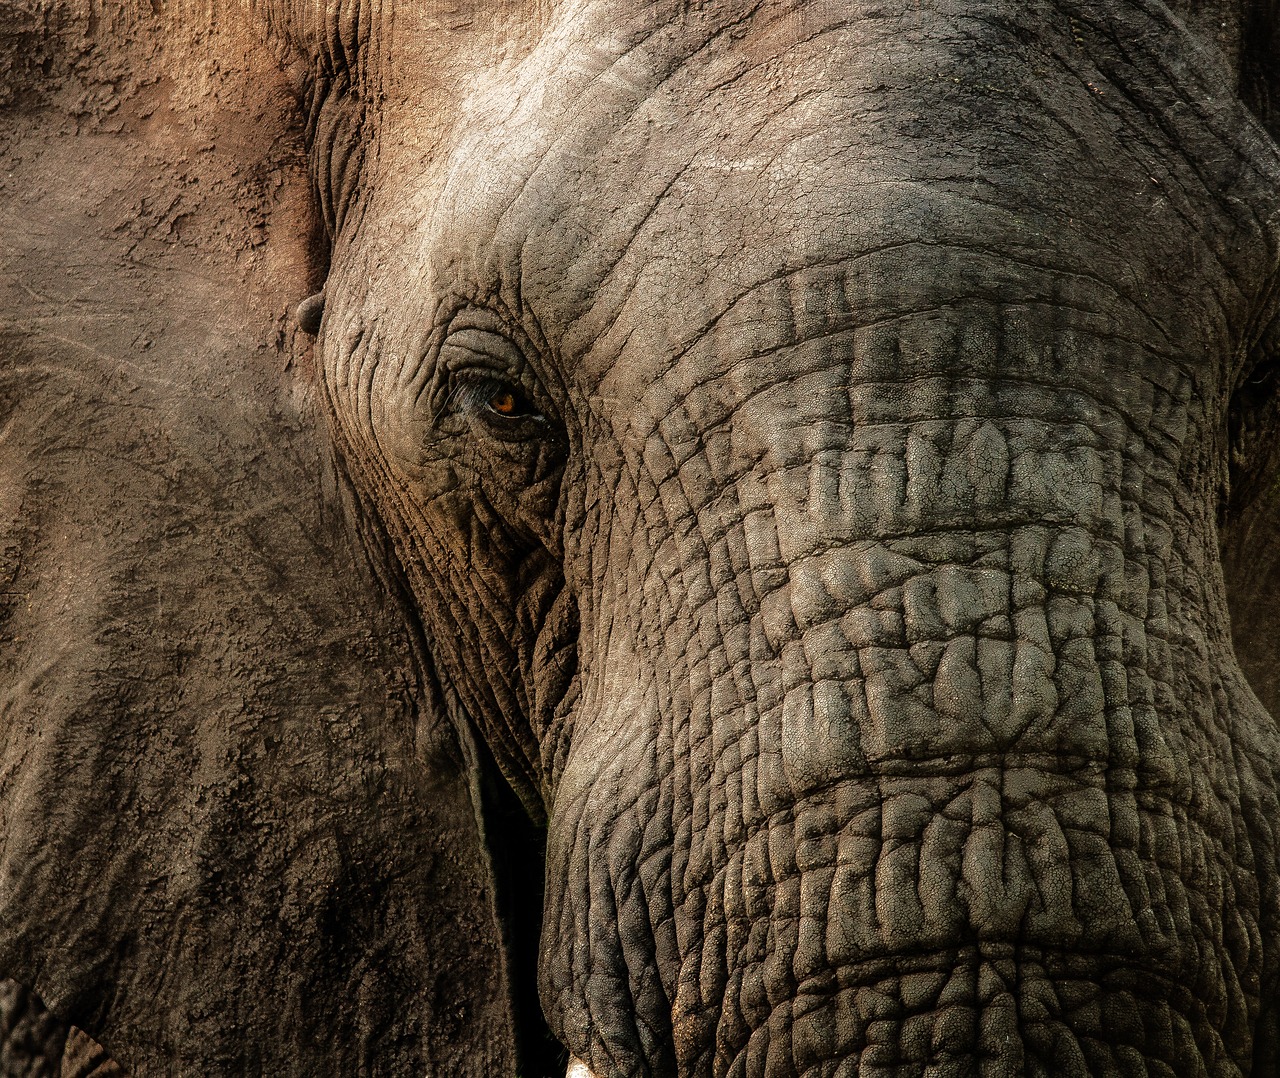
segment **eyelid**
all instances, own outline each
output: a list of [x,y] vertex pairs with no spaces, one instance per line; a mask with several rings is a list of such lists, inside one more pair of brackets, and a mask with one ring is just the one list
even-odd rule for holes
[[506,373],[520,370],[524,365],[524,358],[515,343],[505,336],[491,331],[473,328],[465,328],[452,332],[441,346],[439,361],[446,370],[453,371],[466,367],[480,367]]
[[[464,325],[448,331],[437,356],[437,369],[440,388],[434,412],[437,420],[449,413],[477,416],[511,434],[523,423],[532,422],[544,425],[549,421],[527,381],[530,369],[523,351],[510,334],[483,326]],[[494,407],[494,400],[505,393],[515,398],[515,407],[509,411]]]

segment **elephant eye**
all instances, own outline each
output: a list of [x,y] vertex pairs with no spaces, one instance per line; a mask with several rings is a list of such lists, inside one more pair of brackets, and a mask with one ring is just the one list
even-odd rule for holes
[[535,401],[535,390],[526,386],[520,372],[531,377],[532,373],[522,350],[508,333],[470,324],[450,331],[440,348],[438,362],[448,388],[442,410],[483,424],[488,434],[506,441],[524,441],[545,436],[551,429],[547,416]]
[[543,418],[541,414],[526,392],[513,383],[493,377],[466,378],[457,387],[451,397],[452,407],[460,412],[476,414],[493,422],[514,424],[518,421]]
[[532,404],[519,390],[514,387],[503,384],[494,389],[486,403],[488,408],[495,413],[506,418],[517,418],[538,414]]

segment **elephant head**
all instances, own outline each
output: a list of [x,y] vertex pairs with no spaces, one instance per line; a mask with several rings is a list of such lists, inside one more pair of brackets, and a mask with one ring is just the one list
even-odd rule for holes
[[1280,151],[1258,116],[1266,104],[1239,12],[1176,11],[1156,1],[700,4],[585,0],[516,10],[295,17],[288,33],[311,58],[308,134],[332,251],[317,346],[330,413],[348,469],[394,545],[442,685],[548,837],[539,991],[551,1029],[594,1074],[1260,1074],[1277,1062],[1280,923],[1276,729],[1236,664],[1225,599],[1218,531],[1232,476],[1242,386],[1269,384],[1280,240]]

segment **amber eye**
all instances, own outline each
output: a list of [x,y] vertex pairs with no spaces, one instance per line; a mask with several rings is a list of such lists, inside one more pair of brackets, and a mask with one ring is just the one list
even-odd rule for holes
[[509,434],[520,428],[520,421],[543,418],[532,401],[517,384],[491,377],[461,379],[448,397],[447,408],[461,415],[475,415]]
[[531,402],[516,388],[507,384],[495,385],[484,400],[487,406],[491,411],[505,418],[517,419],[535,414],[535,410]]
[[514,416],[519,410],[519,404],[515,395],[510,390],[500,389],[488,401],[489,407],[494,411],[505,416]]

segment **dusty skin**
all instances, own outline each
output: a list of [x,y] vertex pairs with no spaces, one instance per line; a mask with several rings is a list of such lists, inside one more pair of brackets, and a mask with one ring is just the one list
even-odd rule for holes
[[128,1075],[962,1076],[1083,1075],[1271,1078],[1280,1072],[1280,734],[1280,396],[1277,391],[1280,158],[1275,16],[1269,4],[1140,0],[820,2],[81,2],[0,0],[0,976],[5,1073],[87,1078]]

